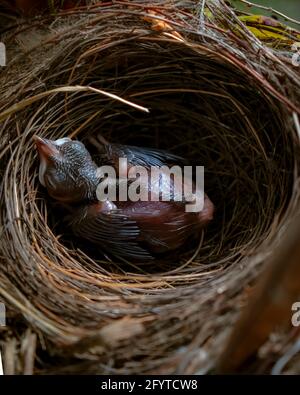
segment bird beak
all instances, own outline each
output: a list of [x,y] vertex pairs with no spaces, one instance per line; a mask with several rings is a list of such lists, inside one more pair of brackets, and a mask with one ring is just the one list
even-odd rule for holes
[[43,138],[40,137],[35,135],[33,138],[34,141],[38,150],[40,157],[49,160],[51,157],[59,155],[59,151],[53,141]]

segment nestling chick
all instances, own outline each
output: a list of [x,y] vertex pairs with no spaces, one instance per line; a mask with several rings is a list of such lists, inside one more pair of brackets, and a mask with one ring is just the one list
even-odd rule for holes
[[[98,201],[96,191],[102,178],[97,171],[97,166],[90,154],[81,142],[65,138],[54,141],[45,139],[35,136],[34,138],[40,157],[39,179],[42,185],[46,187],[50,196],[63,204],[68,204],[72,213],[68,220],[74,234],[99,246],[103,251],[116,257],[140,261],[153,260],[157,255],[181,248],[188,238],[197,233],[210,222],[213,216],[214,206],[205,194],[204,207],[200,213],[186,212],[184,202],[174,201],[121,201],[117,199],[113,201]],[[101,165],[113,165],[116,170],[117,178],[119,171],[119,158],[126,158],[128,162],[128,167],[143,166],[149,171],[151,166],[160,167],[164,165],[182,164],[183,159],[164,151],[130,146],[109,144],[103,139],[101,150]],[[172,192],[176,195],[176,185],[171,184]],[[145,187],[150,188],[147,182]]]
[[40,159],[39,178],[40,183],[46,188],[50,196],[56,200],[63,203],[78,203],[87,200],[92,200],[95,196],[95,188],[97,187],[98,179],[96,175],[97,166],[93,161],[89,153],[81,142],[77,141],[73,141],[69,138],[63,138],[55,141],[33,136],[38,150]]

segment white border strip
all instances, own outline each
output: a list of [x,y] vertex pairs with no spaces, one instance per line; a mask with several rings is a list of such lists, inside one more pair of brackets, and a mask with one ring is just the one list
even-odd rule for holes
[[4,375],[3,369],[2,358],[2,354],[0,349],[0,376],[3,375]]

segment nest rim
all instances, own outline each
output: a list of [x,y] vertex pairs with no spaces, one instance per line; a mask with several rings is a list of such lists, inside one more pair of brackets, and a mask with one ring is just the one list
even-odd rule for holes
[[[65,49],[54,54],[49,64],[55,71],[52,78],[42,66],[39,75],[47,89],[43,97],[33,101],[30,89],[17,93],[13,100],[21,96],[21,105],[4,120],[2,131],[11,141],[9,148],[2,150],[1,159],[5,165],[1,193],[4,203],[1,218],[3,230],[1,249],[7,271],[0,274],[4,281],[1,291],[14,304],[23,297],[27,297],[28,307],[20,308],[26,318],[37,331],[44,334],[53,346],[53,341],[64,346],[73,346],[82,339],[91,337],[116,320],[125,320],[129,314],[129,328],[143,334],[140,347],[149,339],[155,345],[153,331],[158,328],[166,337],[179,310],[191,325],[191,330],[184,329],[187,340],[199,332],[203,343],[205,336],[200,324],[215,297],[225,298],[232,309],[229,319],[224,313],[212,330],[219,331],[227,320],[232,323],[237,312],[229,298],[240,300],[242,288],[255,280],[263,263],[277,243],[277,236],[289,221],[298,200],[297,174],[298,162],[295,152],[296,132],[291,120],[291,112],[296,105],[289,106],[289,99],[280,100],[281,93],[274,94],[275,89],[267,91],[271,81],[254,78],[254,67],[250,74],[229,56],[224,65],[224,54],[213,53],[205,41],[192,47],[191,42],[195,34],[186,29],[188,43],[146,29],[144,20],[140,19],[140,31],[130,36],[130,25],[123,31],[118,31],[114,42],[105,50],[87,37],[85,47],[81,42],[81,50],[74,56],[79,41],[74,35]],[[235,215],[213,227],[179,261],[176,267],[169,266],[162,272],[144,272],[145,268],[126,268],[101,259],[95,261],[76,246],[70,247],[69,240],[60,243],[61,234],[52,230],[58,219],[54,217],[49,223],[50,208],[37,181],[37,159],[31,138],[37,132],[47,138],[84,135],[83,142],[98,127],[106,138],[114,137],[114,131],[109,128],[112,120],[122,142],[130,141],[138,135],[136,129],[145,127],[145,136],[139,135],[139,141],[157,142],[157,133],[149,140],[147,133],[154,121],[133,108],[114,102],[94,92],[81,92],[78,85],[88,87],[92,86],[118,95],[155,111],[158,124],[164,122],[168,127],[160,142],[163,149],[171,139],[173,152],[181,154],[183,150],[180,131],[187,123],[199,130],[205,119],[208,126],[200,134],[199,144],[195,143],[196,131],[183,141],[191,159],[198,156],[209,165],[209,175],[214,173],[213,161],[218,162],[219,176],[208,182],[208,194],[216,188],[221,195],[221,179],[227,178],[227,186],[235,185],[235,195],[212,200],[222,213],[217,220],[228,210]],[[252,199],[247,202],[247,213],[236,198],[254,189],[258,201],[255,213],[251,207]],[[239,117],[234,119],[239,131],[235,136],[230,118],[220,116],[215,107],[230,112],[234,108]],[[137,62],[148,50],[156,65],[142,68]],[[174,332],[185,326],[180,319],[171,331],[173,346],[181,344]],[[123,57],[127,56],[126,73],[113,75]],[[130,337],[115,342],[126,352],[130,344]],[[199,145],[209,142],[213,137],[215,146],[206,152]],[[89,50],[95,54],[97,60],[91,64],[89,55],[84,63],[84,55]],[[215,304],[210,317],[217,317],[223,307]],[[73,87],[74,93],[59,92],[60,86]],[[21,127],[15,119],[20,110],[24,119]],[[129,137],[124,120],[136,131]],[[216,76],[200,89],[194,88],[212,76]],[[167,99],[169,108],[168,118],[162,113],[168,111],[161,104]],[[273,125],[268,123],[264,113],[273,114]],[[98,311],[102,320],[91,321],[90,317]],[[237,173],[234,168],[239,160],[244,167]],[[238,247],[234,232],[237,228],[240,235]],[[227,255],[219,252],[228,243]],[[256,113],[257,118],[253,120],[246,115]],[[114,80],[109,87],[107,73]],[[196,317],[200,305],[203,311],[200,317]],[[107,38],[107,30],[103,29],[104,43]],[[98,72],[104,81],[95,80]],[[149,369],[151,361],[140,370]],[[119,45],[120,36],[127,39]],[[268,191],[266,185],[271,185],[275,189]],[[204,113],[196,113],[201,105]],[[255,220],[264,219],[255,227]],[[251,233],[244,229],[252,226]],[[237,88],[243,90],[244,99]],[[221,133],[222,126],[228,134]],[[208,97],[196,97],[200,93]],[[140,368],[135,364],[135,373]]]

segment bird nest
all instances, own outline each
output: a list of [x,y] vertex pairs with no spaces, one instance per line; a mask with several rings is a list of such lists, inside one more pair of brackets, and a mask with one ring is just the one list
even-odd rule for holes
[[[212,370],[231,329],[264,264],[297,208],[298,196],[299,143],[297,131],[300,97],[299,69],[291,63],[290,40],[285,47],[260,41],[224,2],[207,1],[205,9],[194,2],[171,2],[158,1],[153,4],[146,2],[119,2],[87,7],[19,22],[4,33],[9,63],[1,75],[0,154],[1,193],[0,294],[7,305],[8,325],[1,331],[1,340],[6,343],[5,364],[10,371],[108,373],[197,373]],[[49,138],[72,137],[83,141],[93,153],[98,134],[113,142],[163,148],[205,167],[205,190],[216,207],[214,219],[202,234],[169,260],[149,265],[127,263],[108,259],[92,246],[74,238],[64,226],[59,209],[50,200],[38,181],[38,159],[32,138],[34,134]]]

